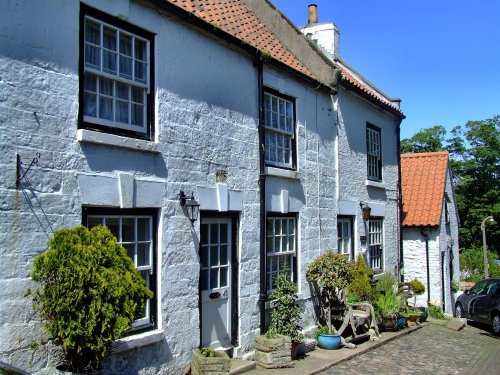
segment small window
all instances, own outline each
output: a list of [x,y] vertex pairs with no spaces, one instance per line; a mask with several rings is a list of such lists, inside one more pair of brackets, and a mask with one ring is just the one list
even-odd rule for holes
[[383,267],[383,223],[382,219],[374,218],[369,219],[369,248],[370,266],[373,270],[377,270],[381,271]]
[[151,122],[153,65],[152,56],[153,37],[150,33],[81,4],[82,20],[80,36],[81,51],[80,92],[80,127],[99,130],[147,139],[152,139],[152,126]]
[[147,286],[155,295],[152,300],[146,300],[142,317],[137,320],[133,323],[133,327],[137,329],[141,328],[154,327],[154,318],[156,306],[156,294],[155,290],[156,280],[155,266],[156,260],[156,240],[154,210],[137,210],[94,208],[84,208],[84,216],[83,221],[86,226],[90,228],[98,225],[107,226],[120,244],[125,248],[128,254],[143,277]]
[[370,180],[378,181],[382,181],[382,158],[381,133],[381,129],[368,124],[366,130],[367,154],[367,168],[368,172],[367,177]]
[[265,164],[292,169],[294,166],[295,131],[294,102],[291,98],[287,98],[266,92],[264,94],[264,115],[265,137]]
[[267,287],[268,293],[274,289],[273,283],[276,276],[284,271],[289,275],[290,279],[295,281],[296,275],[295,265],[297,236],[296,235],[296,221],[295,217],[279,216],[281,217],[268,217],[266,227],[267,278]]
[[338,252],[347,255],[352,259],[353,242],[352,237],[353,239],[352,230],[352,222],[350,218],[338,218],[337,222],[338,234]]

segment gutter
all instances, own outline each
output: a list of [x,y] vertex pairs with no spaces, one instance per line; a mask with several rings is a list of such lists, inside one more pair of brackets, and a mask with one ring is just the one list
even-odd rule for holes
[[258,126],[259,148],[259,198],[260,234],[260,289],[259,298],[260,320],[260,330],[262,335],[266,330],[266,321],[265,306],[267,298],[266,275],[266,250],[265,246],[266,242],[266,209],[265,205],[266,187],[265,160],[264,162],[265,155],[264,144],[265,140],[264,125],[264,101],[263,68],[263,63],[261,59],[257,62],[258,94],[258,107],[259,122]]
[[423,228],[422,230],[421,228],[421,233],[425,240],[426,256],[426,263],[427,283],[427,300],[429,306],[431,300],[430,295],[430,282],[429,261],[429,237],[427,233],[424,231],[428,228]]
[[[193,12],[189,12],[186,10],[165,0],[147,0],[148,2],[188,23],[197,27],[205,31],[209,34],[225,41],[237,48],[246,52],[254,58],[256,57],[262,60],[262,54],[269,51],[263,51],[232,35],[225,31],[218,25],[213,24],[200,18]],[[267,62],[309,83],[318,89],[322,89],[328,93],[334,93],[335,89],[332,87],[291,67],[272,57],[268,57]]]

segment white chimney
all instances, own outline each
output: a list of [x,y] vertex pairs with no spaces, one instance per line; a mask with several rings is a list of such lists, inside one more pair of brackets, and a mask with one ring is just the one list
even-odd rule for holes
[[332,22],[319,23],[318,20],[317,6],[311,3],[308,7],[308,24],[300,29],[304,35],[305,35],[317,44],[326,55],[332,59],[334,59],[339,56],[340,32],[337,26]]

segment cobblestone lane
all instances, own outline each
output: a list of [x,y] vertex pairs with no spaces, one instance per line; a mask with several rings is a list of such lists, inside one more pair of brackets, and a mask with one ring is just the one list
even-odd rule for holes
[[477,326],[468,326],[459,332],[454,331],[447,328],[435,325],[429,325],[417,331],[388,343],[376,349],[347,361],[321,373],[323,375],[346,374],[451,374],[500,374],[500,339],[494,336],[488,331]]

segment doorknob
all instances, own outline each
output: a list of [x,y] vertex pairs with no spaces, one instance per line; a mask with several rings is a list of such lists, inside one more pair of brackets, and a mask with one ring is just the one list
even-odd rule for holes
[[210,294],[209,297],[211,299],[216,299],[221,297],[219,296],[221,296],[219,292],[214,292]]

